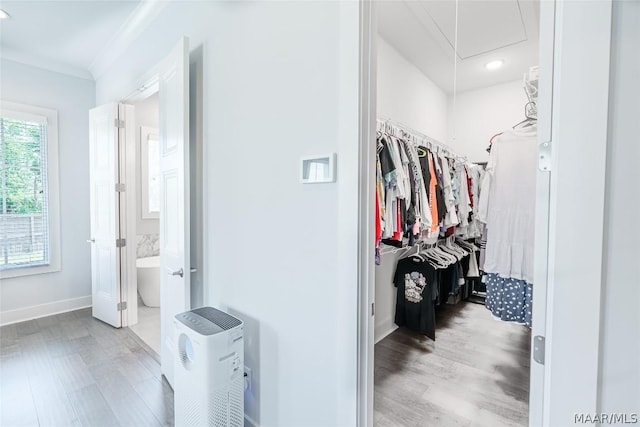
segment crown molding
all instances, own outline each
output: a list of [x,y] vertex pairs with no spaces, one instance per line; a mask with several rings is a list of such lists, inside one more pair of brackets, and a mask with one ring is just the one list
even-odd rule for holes
[[105,73],[108,69],[126,50],[158,16],[161,12],[170,3],[164,0],[143,0],[133,11],[114,35],[100,51],[89,67],[89,71],[96,80]]
[[4,47],[0,47],[0,59],[6,60],[58,73],[93,81],[95,79],[90,72],[86,69],[63,63],[58,62],[54,60],[49,59],[27,53]]

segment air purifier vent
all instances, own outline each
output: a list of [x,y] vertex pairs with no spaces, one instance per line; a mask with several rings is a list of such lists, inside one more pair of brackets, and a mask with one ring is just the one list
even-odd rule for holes
[[227,427],[228,423],[228,413],[229,409],[228,402],[228,394],[227,390],[219,390],[213,393],[212,399],[209,404],[209,425],[217,427]]
[[230,418],[230,427],[244,427],[244,404],[243,400],[244,386],[243,376],[238,375],[231,385],[231,390],[229,394]]
[[201,308],[192,310],[192,313],[194,313],[213,323],[224,330],[229,330],[240,325],[242,322],[238,319],[228,314],[214,308],[210,307],[205,307]]

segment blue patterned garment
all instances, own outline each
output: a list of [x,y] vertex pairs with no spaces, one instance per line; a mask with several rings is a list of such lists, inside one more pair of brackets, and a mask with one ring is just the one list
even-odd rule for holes
[[525,324],[531,327],[532,321],[532,284],[521,280],[509,278],[503,278],[496,274],[491,273],[486,275],[486,296],[485,305],[495,317],[501,320]]

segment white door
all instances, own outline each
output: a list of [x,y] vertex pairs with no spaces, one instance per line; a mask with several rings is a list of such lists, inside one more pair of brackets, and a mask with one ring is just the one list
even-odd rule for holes
[[115,190],[118,179],[119,149],[118,104],[108,104],[90,110],[90,211],[91,239],[92,289],[92,313],[94,317],[115,327],[120,327],[122,323],[121,312],[118,305],[121,300],[120,251],[117,244],[119,237],[120,221],[119,223],[120,194]]
[[173,387],[173,358],[177,351],[177,346],[173,321],[176,314],[190,309],[190,255],[189,132],[189,106],[188,89],[189,66],[188,57],[189,53],[188,39],[183,38],[161,65],[159,73],[159,109],[161,206],[160,217],[161,299],[161,370]]

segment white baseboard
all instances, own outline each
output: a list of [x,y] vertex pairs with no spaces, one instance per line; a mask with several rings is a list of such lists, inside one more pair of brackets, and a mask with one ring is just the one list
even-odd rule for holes
[[247,426],[247,422],[249,426],[256,427],[260,427],[258,423],[256,422],[250,417],[245,414],[244,418],[246,422],[245,423],[245,427]]
[[0,326],[21,322],[80,309],[92,306],[92,295],[63,300],[11,310],[0,312]]
[[386,323],[390,323],[386,325],[382,325],[378,327],[375,327],[374,334],[375,343],[377,344],[380,341],[386,337],[397,329],[398,329],[398,326],[391,322],[384,322]]

